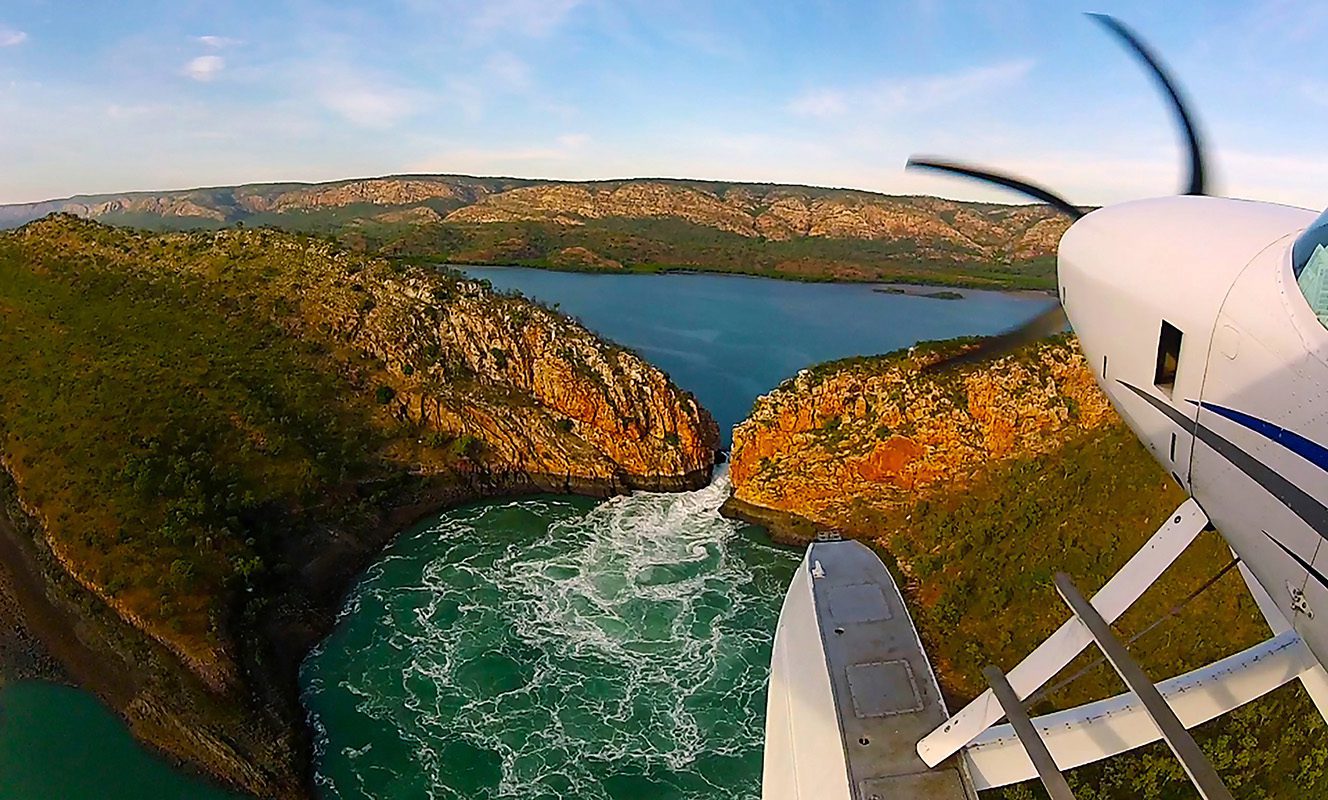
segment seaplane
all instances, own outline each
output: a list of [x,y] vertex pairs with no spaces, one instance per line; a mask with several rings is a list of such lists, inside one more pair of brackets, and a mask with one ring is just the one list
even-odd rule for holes
[[[828,539],[810,544],[785,596],[774,640],[768,697],[762,800],[886,800],[975,798],[978,791],[1038,778],[1053,800],[1073,798],[1063,772],[1163,739],[1202,799],[1224,800],[1232,795],[1188,731],[1296,680],[1328,720],[1328,715],[1328,468],[1328,213],[1209,194],[1202,141],[1179,88],[1153,52],[1134,32],[1112,17],[1091,15],[1141,62],[1168,100],[1188,148],[1188,181],[1183,194],[1086,209],[1025,180],[942,159],[914,156],[908,166],[987,181],[1053,206],[1074,220],[1058,244],[1058,303],[1052,310],[949,361],[989,357],[1069,324],[1100,386],[1129,427],[1188,496],[1144,545],[1089,599],[1067,574],[1056,574],[1055,587],[1066,604],[1066,622],[1007,673],[987,667],[988,690],[951,716],[899,590],[879,559],[861,543]],[[1266,641],[1195,670],[1154,683],[1110,627],[1206,529],[1216,529],[1225,540],[1271,633]],[[1086,648],[1096,647],[1129,689],[1121,695],[1031,718],[1025,703]]]

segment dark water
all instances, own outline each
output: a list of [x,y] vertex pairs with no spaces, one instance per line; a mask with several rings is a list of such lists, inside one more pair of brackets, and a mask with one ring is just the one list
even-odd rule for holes
[[[329,798],[538,798],[727,800],[758,797],[765,688],[772,626],[798,554],[767,544],[758,530],[723,520],[716,511],[728,488],[723,474],[706,490],[670,495],[644,493],[603,502],[553,496],[459,508],[404,533],[357,586],[337,630],[304,665],[305,700],[319,734],[318,781]],[[802,284],[723,276],[605,276],[484,267],[470,273],[554,304],[663,367],[715,414],[725,437],[758,395],[810,364],[841,357],[889,351],[925,339],[994,332],[1041,311],[1046,299],[968,291],[963,301],[947,301],[874,293],[868,286]],[[183,798],[211,800],[228,796],[176,771],[134,744],[122,724],[86,693],[42,684],[15,684],[0,691],[0,800]]]

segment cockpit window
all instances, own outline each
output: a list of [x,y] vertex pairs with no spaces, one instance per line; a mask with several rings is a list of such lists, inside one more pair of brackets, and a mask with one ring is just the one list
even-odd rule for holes
[[1328,329],[1328,211],[1324,211],[1295,242],[1292,249],[1292,267],[1299,287],[1322,324]]

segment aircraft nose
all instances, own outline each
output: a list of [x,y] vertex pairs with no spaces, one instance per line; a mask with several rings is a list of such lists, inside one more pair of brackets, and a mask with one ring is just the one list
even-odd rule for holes
[[1095,210],[1074,224],[1063,237],[1058,250],[1057,281],[1065,311],[1096,376],[1113,401],[1122,381],[1141,387],[1157,386],[1166,395],[1178,369],[1183,380],[1189,363],[1200,366],[1194,377],[1200,378],[1216,318],[1238,275],[1260,252],[1288,236],[1304,213],[1281,207],[1213,197],[1178,196],[1130,202]]

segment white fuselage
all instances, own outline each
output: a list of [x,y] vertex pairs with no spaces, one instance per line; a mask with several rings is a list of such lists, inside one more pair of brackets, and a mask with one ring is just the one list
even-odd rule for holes
[[[1059,247],[1058,280],[1066,312],[1096,377],[1124,419],[1166,470],[1192,496],[1323,664],[1328,662],[1328,526],[1328,412],[1328,334],[1295,283],[1290,252],[1293,240],[1317,217],[1315,212],[1286,206],[1209,197],[1180,196],[1126,203],[1094,211],[1075,223],[1064,236]],[[1159,369],[1161,338],[1180,336],[1174,378]]]

